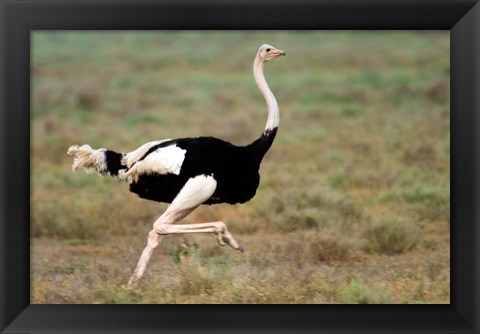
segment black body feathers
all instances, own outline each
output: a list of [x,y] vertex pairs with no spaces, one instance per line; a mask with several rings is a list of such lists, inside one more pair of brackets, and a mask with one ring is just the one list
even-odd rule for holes
[[106,150],[105,155],[106,168],[106,172],[113,176],[119,175],[118,174],[119,170],[125,168],[125,166],[122,166],[121,161],[123,155],[120,153],[115,152],[110,150]]
[[[204,204],[230,203],[229,204],[243,203],[251,199],[255,194],[260,181],[259,168],[263,157],[271,146],[277,131],[277,127],[272,130],[266,130],[259,139],[247,146],[240,147],[219,139],[211,137],[185,138],[163,142],[151,148],[141,160],[159,148],[174,145],[186,151],[179,175],[171,174],[157,174],[141,175],[137,181],[130,184],[130,191],[137,194],[142,198],[162,202],[171,203],[187,181],[191,178],[200,175],[211,175],[217,182],[217,187],[213,195]],[[112,164],[111,170],[117,169],[118,165]]]

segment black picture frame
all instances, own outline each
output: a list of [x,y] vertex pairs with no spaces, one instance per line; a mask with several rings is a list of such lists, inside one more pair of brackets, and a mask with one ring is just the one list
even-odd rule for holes
[[[364,0],[318,1],[146,1],[125,0],[112,1],[0,0],[1,47],[0,180],[0,236],[1,240],[0,331],[6,333],[75,332],[80,333],[149,332],[253,332],[318,332],[479,333],[479,300],[479,184],[480,4],[473,0],[388,1]],[[30,196],[30,30],[66,30],[95,30],[202,29],[315,29],[415,29],[450,30],[451,40],[451,305],[446,305],[219,305],[30,305],[30,228],[29,224]]]

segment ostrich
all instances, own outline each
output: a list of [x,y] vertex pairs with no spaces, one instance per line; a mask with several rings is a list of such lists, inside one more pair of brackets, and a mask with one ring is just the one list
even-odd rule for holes
[[126,154],[118,153],[104,148],[93,149],[88,145],[69,147],[67,154],[74,156],[72,171],[82,169],[87,172],[96,172],[101,176],[112,176],[128,182],[130,191],[142,198],[160,202],[170,203],[165,212],[154,222],[152,230],[148,233],[147,242],[134,271],[126,287],[131,288],[142,278],[153,251],[157,247],[164,236],[169,234],[206,232],[215,234],[218,242],[222,247],[226,244],[237,250],[243,251],[242,246],[235,240],[223,221],[194,224],[172,225],[185,217],[202,204],[209,205],[223,203],[233,204],[246,202],[253,198],[260,181],[259,170],[262,159],[273,143],[279,123],[279,110],[277,102],[266,81],[263,73],[264,63],[285,54],[285,52],[265,43],[259,48],[254,60],[253,71],[256,84],[266,100],[268,114],[265,130],[259,138],[247,146],[236,146],[228,142],[212,137],[204,137],[171,139],[149,142]]

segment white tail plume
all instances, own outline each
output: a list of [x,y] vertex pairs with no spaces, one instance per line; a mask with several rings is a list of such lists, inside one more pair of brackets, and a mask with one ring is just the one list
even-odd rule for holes
[[74,145],[69,148],[67,152],[68,155],[73,155],[74,157],[72,168],[74,172],[81,169],[88,173],[96,172],[102,175],[106,175],[107,172],[106,155],[105,156],[106,149],[103,148],[99,149],[93,149],[88,145],[81,145],[83,146]]

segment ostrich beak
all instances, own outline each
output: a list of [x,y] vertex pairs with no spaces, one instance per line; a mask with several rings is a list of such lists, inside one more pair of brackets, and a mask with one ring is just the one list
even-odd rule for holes
[[281,56],[285,56],[286,54],[286,52],[282,50],[278,49],[277,49],[272,52],[276,57]]

